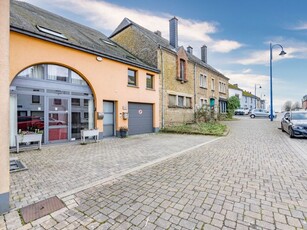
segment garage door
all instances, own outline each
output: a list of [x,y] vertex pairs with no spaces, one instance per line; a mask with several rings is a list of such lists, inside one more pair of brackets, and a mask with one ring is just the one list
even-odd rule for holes
[[153,132],[153,109],[152,104],[131,103],[128,103],[128,107],[129,117],[128,121],[129,131],[129,135],[140,134]]

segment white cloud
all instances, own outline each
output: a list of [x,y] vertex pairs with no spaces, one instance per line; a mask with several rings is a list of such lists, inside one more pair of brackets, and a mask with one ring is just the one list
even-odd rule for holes
[[[124,17],[128,18],[146,28],[152,31],[160,30],[163,37],[168,38],[169,36],[169,20],[174,16],[166,13],[155,13],[138,9],[127,8],[104,1],[88,0],[55,0],[51,1],[47,0],[28,0],[31,4],[37,5],[45,9],[55,11],[64,10],[80,17],[84,20],[89,27],[93,27],[109,34],[117,27]],[[179,35],[179,45],[183,44],[185,47],[189,45],[195,48],[200,48],[203,44],[212,47],[212,51],[226,53],[239,48],[243,45],[238,42],[230,40],[214,40],[210,35],[218,32],[218,30],[216,22],[199,21],[178,17],[179,23],[178,33]]]
[[296,30],[307,30],[307,22],[301,22],[299,23],[297,24],[299,25],[294,26],[291,28],[289,29]]

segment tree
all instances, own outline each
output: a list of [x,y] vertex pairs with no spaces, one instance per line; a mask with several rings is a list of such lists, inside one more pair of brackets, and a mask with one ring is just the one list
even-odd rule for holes
[[228,99],[228,103],[227,108],[228,109],[227,113],[229,118],[231,118],[233,116],[234,112],[235,109],[240,108],[240,102],[238,98],[239,97],[233,96],[232,96]]
[[292,106],[292,102],[290,101],[286,101],[283,106],[284,111],[290,111]]
[[292,103],[291,109],[293,110],[297,110],[301,109],[301,105],[300,102],[296,101],[293,105]]

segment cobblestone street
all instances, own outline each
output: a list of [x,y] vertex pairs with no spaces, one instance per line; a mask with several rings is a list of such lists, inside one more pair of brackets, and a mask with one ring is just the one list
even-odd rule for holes
[[[159,163],[130,173],[107,183],[100,184],[76,193],[60,197],[68,207],[24,226],[23,229],[134,229],[217,229],[307,229],[307,180],[306,139],[290,139],[288,135],[278,129],[279,123],[261,119],[243,119],[238,121],[227,122],[231,129],[229,135],[207,144],[183,153],[174,158]],[[0,218],[0,227],[4,225],[5,217],[8,230],[22,226],[16,223],[19,214],[15,211]],[[164,149],[162,144],[157,143],[157,147]]]

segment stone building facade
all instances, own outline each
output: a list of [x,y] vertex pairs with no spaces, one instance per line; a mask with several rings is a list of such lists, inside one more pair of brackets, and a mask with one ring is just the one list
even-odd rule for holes
[[160,98],[159,102],[160,106],[160,127],[164,127],[173,124],[186,123],[194,121],[195,113],[201,106],[208,105],[217,112],[226,112],[226,104],[228,96],[228,83],[229,79],[212,67],[207,64],[207,46],[202,46],[202,58],[200,59],[193,55],[193,50],[190,46],[186,51],[183,46],[178,47],[178,19],[174,17],[170,21],[170,39],[169,41],[161,36],[161,31],[152,32],[127,18],[124,19],[111,35],[110,38],[147,64],[160,70],[159,91]]

